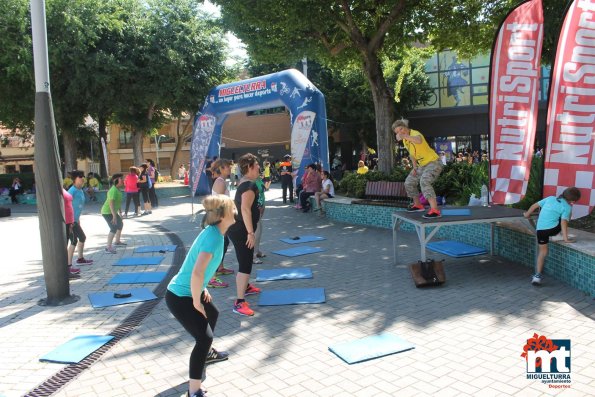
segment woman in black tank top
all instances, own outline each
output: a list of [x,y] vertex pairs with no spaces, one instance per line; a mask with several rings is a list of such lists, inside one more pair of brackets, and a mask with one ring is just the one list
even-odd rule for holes
[[252,316],[254,313],[245,300],[245,296],[259,293],[260,289],[249,284],[249,279],[252,268],[253,257],[254,253],[255,231],[259,218],[260,213],[257,205],[258,189],[254,181],[258,176],[260,172],[260,168],[257,157],[249,153],[240,157],[238,165],[243,175],[237,188],[235,198],[235,202],[237,209],[236,223],[228,229],[228,236],[234,245],[239,266],[239,270],[236,276],[237,298],[234,304],[233,311],[241,315]]

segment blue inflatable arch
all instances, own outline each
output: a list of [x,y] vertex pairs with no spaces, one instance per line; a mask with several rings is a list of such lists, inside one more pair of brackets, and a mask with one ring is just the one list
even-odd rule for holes
[[212,89],[195,118],[192,137],[190,173],[191,179],[190,188],[196,195],[211,194],[205,171],[205,159],[220,155],[221,133],[223,124],[229,114],[283,106],[289,108],[291,121],[291,151],[294,170],[298,170],[298,179],[303,175],[305,167],[311,163],[320,163],[325,170],[329,170],[328,137],[327,133],[325,100],[323,94],[301,73],[293,68],[284,71],[233,83],[218,86]]

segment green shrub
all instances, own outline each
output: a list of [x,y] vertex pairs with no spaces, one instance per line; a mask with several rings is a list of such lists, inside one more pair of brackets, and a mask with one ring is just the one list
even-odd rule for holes
[[437,195],[446,197],[449,204],[463,205],[467,205],[472,194],[476,194],[476,197],[480,197],[482,184],[488,186],[489,181],[488,170],[488,161],[483,161],[478,164],[471,164],[464,162],[455,162],[447,164],[440,175],[434,183],[434,188]]
[[369,181],[404,181],[407,176],[409,171],[399,166],[394,168],[392,172],[388,175],[379,171],[371,171],[365,174],[361,175],[354,172],[346,172],[341,180],[334,185],[337,191],[344,195],[349,197],[362,198],[365,196],[366,183]]
[[534,203],[542,199],[543,187],[544,165],[544,161],[543,157],[533,157],[529,179],[526,193],[524,198],[517,203],[512,205],[514,208],[527,209]]

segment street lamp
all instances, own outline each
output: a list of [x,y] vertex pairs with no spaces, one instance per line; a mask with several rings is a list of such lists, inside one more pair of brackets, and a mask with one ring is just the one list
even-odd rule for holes
[[159,163],[159,143],[162,138],[166,138],[167,140],[167,136],[163,135],[160,135],[155,137],[156,147],[156,160],[157,170],[160,170]]

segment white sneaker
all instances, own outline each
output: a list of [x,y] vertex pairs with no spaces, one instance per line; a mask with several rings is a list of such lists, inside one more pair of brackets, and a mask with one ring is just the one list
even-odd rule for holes
[[537,286],[541,285],[542,281],[542,275],[540,274],[535,274],[532,278],[532,285]]

